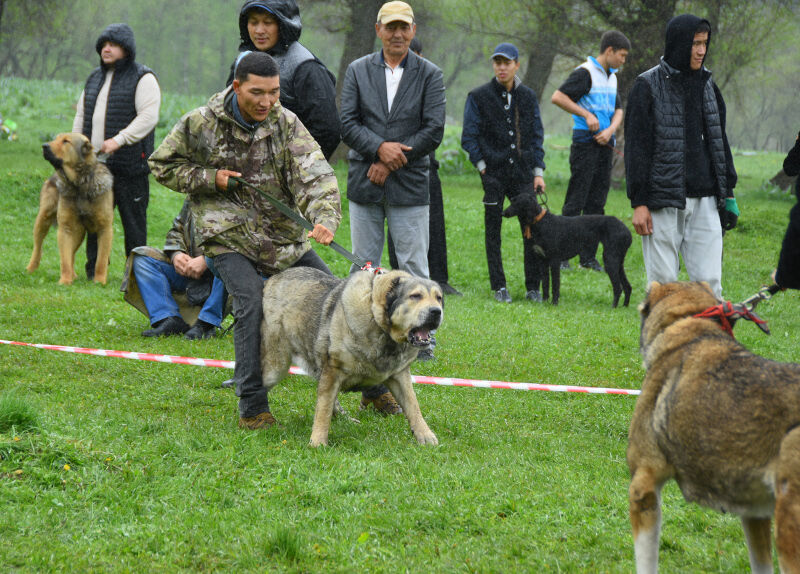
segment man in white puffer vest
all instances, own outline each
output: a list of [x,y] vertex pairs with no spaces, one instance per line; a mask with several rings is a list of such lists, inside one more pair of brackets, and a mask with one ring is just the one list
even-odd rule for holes
[[[567,79],[552,95],[551,102],[573,115],[573,139],[570,152],[570,163],[571,175],[562,212],[564,216],[603,214],[610,185],[612,155],[615,144],[615,133],[623,119],[623,112],[618,95],[616,71],[625,63],[630,47],[629,39],[620,32],[612,30],[604,33],[601,38],[600,53],[597,57],[588,57],[586,61],[574,70]],[[604,271],[596,259],[597,244],[580,253],[580,266],[598,271]],[[569,268],[569,261],[562,262],[562,268]]]

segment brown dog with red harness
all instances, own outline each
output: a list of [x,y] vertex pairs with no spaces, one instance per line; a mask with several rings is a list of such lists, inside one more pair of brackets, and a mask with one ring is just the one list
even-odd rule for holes
[[74,269],[75,254],[87,232],[98,233],[98,252],[94,278],[95,282],[105,284],[113,236],[114,199],[113,192],[113,176],[104,164],[100,163],[88,138],[78,133],[61,133],[51,142],[43,144],[43,156],[52,164],[56,171],[44,184],[40,193],[39,211],[34,226],[33,236],[34,246],[30,261],[26,268],[28,273],[33,273],[39,266],[42,253],[42,244],[51,226],[57,221],[58,225],[57,239],[60,258],[60,284],[70,285],[76,277]]
[[630,427],[627,459],[632,478],[629,490],[629,510],[633,532],[637,572],[657,572],[661,516],[661,488],[667,480],[675,478],[686,500],[741,517],[753,572],[772,572],[771,539],[771,518],[775,518],[778,555],[782,573],[800,573],[800,364],[780,363],[753,354],[735,340],[729,329],[737,318],[748,318],[766,326],[749,308],[718,301],[706,283],[651,283],[645,301],[640,305],[641,323],[640,348],[647,371]]

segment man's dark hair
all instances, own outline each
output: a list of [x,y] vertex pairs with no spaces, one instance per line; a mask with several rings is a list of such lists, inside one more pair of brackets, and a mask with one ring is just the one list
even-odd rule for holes
[[711,28],[708,22],[706,21],[701,21],[696,30],[695,29],[695,34],[702,33],[706,32],[710,34],[711,30]]
[[237,61],[235,65],[235,72],[234,76],[240,83],[245,82],[250,74],[262,77],[273,77],[279,75],[279,67],[276,61],[268,54],[264,52],[253,51],[243,53]]
[[614,52],[624,49],[630,51],[631,47],[629,39],[621,32],[615,30],[605,31],[601,38],[600,45],[600,52],[601,54],[605,52],[607,48],[611,47]]

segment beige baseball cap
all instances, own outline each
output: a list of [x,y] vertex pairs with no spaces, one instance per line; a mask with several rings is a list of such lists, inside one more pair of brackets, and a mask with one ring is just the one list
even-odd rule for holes
[[378,13],[377,22],[384,25],[394,21],[402,21],[412,26],[414,22],[414,15],[411,6],[405,2],[399,1],[393,1],[383,4]]

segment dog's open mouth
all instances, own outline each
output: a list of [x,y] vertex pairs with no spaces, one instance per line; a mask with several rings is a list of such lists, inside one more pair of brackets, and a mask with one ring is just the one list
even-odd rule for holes
[[419,327],[411,330],[408,337],[408,341],[414,346],[419,347],[426,347],[430,345],[435,331],[424,327]]

